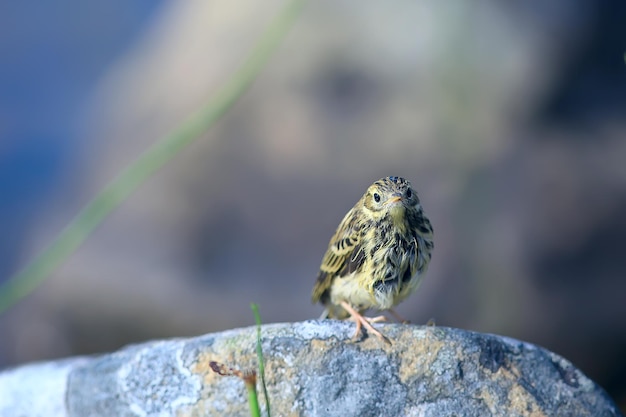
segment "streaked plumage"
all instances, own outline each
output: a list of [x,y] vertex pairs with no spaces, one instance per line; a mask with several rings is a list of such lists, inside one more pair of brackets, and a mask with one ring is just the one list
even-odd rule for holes
[[402,301],[416,289],[428,266],[433,248],[433,231],[429,220],[424,214],[418,197],[408,181],[400,177],[386,177],[375,182],[342,220],[330,242],[322,261],[312,296],[313,302],[321,302],[326,308],[326,317],[343,319],[351,316],[357,323],[357,337],[362,324],[384,339],[384,336],[372,328],[361,315],[366,309],[388,310]]

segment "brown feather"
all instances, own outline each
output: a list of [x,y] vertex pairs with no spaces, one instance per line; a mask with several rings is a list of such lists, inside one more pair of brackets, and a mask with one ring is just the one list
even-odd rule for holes
[[333,279],[338,276],[342,276],[358,267],[358,262],[363,262],[363,256],[359,254],[358,250],[361,237],[361,233],[355,222],[355,210],[358,205],[348,212],[338,227],[330,241],[326,252],[323,258],[315,285],[313,290],[312,299],[314,303],[320,301],[324,302],[324,295],[331,286]]

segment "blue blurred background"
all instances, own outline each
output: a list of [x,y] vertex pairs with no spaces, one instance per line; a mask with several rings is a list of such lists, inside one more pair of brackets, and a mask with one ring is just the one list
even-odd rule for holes
[[[402,175],[412,181],[435,228],[436,252],[422,288],[398,309],[416,324],[434,318],[438,324],[507,335],[545,346],[571,360],[626,408],[626,161],[626,4],[613,0],[414,3],[407,1],[391,4],[344,0],[310,2],[250,91],[204,136],[148,181],[103,224],[78,251],[35,292],[0,317],[0,366],[114,349],[151,338],[193,335],[253,324],[249,303],[258,302],[265,322],[304,320],[317,317],[323,309],[308,302],[320,259],[338,222],[371,182],[385,175]],[[0,281],[5,281],[43,250],[89,199],[144,150],[212,96],[241,63],[283,2],[170,2],[113,0],[96,4],[67,0],[53,6],[27,1],[0,4],[0,212],[4,231],[0,236]]]

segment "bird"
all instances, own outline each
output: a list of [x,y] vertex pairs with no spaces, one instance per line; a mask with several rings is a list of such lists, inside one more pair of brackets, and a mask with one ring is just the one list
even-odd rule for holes
[[424,213],[418,194],[407,180],[401,177],[389,176],[374,182],[341,221],[330,241],[322,261],[312,293],[312,303],[320,303],[326,308],[321,318],[351,319],[357,324],[353,340],[361,339],[363,327],[387,343],[392,344],[386,336],[372,326],[372,323],[386,320],[384,316],[369,318],[362,315],[368,309],[387,311],[399,319],[393,308],[416,290],[428,268],[434,246],[432,225]]

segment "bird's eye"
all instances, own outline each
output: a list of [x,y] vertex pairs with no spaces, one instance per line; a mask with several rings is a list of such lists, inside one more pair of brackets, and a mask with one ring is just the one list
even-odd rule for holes
[[412,196],[412,190],[409,188],[406,193],[407,198],[411,198]]
[[379,194],[378,193],[374,193],[373,196],[373,197],[376,202],[380,202],[380,198],[381,199]]

